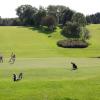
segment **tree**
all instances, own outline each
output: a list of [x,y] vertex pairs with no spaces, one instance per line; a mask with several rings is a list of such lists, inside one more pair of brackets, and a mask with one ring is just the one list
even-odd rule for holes
[[74,11],[70,10],[72,9],[66,8],[63,12],[62,19],[62,23],[63,27],[69,20],[70,22],[74,13]]
[[0,15],[0,27],[2,25],[3,21]]
[[90,16],[86,16],[87,25],[88,24],[92,23],[91,22],[91,17]]
[[72,17],[72,22],[76,22],[81,26],[85,26],[87,24],[85,16],[81,13],[75,13]]
[[57,9],[57,7],[53,5],[49,5],[47,8],[47,14],[52,16],[56,17]]
[[81,30],[80,26],[75,22],[74,23],[72,22],[67,22],[65,26],[63,28],[62,33],[61,31],[62,35],[64,35],[65,37],[72,38],[80,38],[80,34]]
[[45,16],[42,20],[42,24],[43,26],[47,26],[49,29],[49,30],[53,31],[56,25],[56,20],[54,16]]
[[33,24],[33,18],[37,11],[37,9],[36,8],[31,6],[32,5],[22,5],[20,6],[16,9],[17,13],[16,13],[19,17],[19,19],[24,23],[22,24],[29,25]]
[[55,17],[58,24],[61,23],[63,12],[66,8],[65,6],[59,5],[55,6],[53,5],[49,5],[47,8],[47,14],[50,15],[54,16]]
[[56,13],[57,17],[58,24],[61,24],[62,20],[63,13],[66,8],[67,10],[67,7],[65,6],[59,5],[55,6],[57,7],[57,15]]
[[[86,27],[85,27],[87,23],[86,18],[82,13],[75,13],[72,17],[72,22],[76,22],[80,27],[80,38],[85,41],[85,40],[89,39],[90,35],[89,37],[89,32]],[[90,20],[90,19],[89,18],[89,20]]]
[[35,25],[36,26],[40,26],[41,24],[42,18],[46,16],[46,10],[42,7],[40,7],[38,11],[35,15],[34,17],[35,21],[34,19]]

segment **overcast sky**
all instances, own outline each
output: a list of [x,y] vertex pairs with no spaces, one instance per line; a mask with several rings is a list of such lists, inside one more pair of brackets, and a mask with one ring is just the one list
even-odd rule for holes
[[12,17],[16,17],[16,12],[15,10],[18,6],[26,4],[29,4],[36,7],[39,7],[40,5],[46,7],[49,5],[63,5],[68,7],[78,12],[84,13],[86,15],[93,14],[97,12],[100,12],[100,0],[0,0],[0,15],[2,18],[6,18],[10,17],[8,18]]

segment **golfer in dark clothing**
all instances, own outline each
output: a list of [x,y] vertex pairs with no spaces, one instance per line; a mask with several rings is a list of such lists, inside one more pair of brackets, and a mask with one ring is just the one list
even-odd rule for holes
[[21,80],[23,76],[23,73],[20,73],[18,77],[16,74],[13,74],[13,80],[14,82],[17,81]]
[[71,62],[73,70],[76,70],[77,69],[77,65],[75,63]]

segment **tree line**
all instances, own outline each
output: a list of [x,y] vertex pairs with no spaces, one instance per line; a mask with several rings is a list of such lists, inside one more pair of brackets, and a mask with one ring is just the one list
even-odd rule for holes
[[[19,16],[16,18],[1,18],[0,16],[0,26],[29,26],[27,25],[32,26],[36,26],[45,25],[49,27],[49,24],[51,24],[50,27],[54,25],[54,26],[59,24],[64,26],[66,23],[67,22],[75,19],[72,18],[73,16],[74,15],[78,12],[76,12],[65,6],[60,5],[54,6],[55,5],[50,5],[47,7],[46,8],[41,6],[39,8],[33,7],[30,5],[22,5],[20,6],[16,9],[16,14]],[[89,25],[89,23],[98,24],[100,23],[100,14],[99,12],[94,14],[90,15],[85,16],[87,17],[83,16],[86,18],[86,22],[85,23],[87,22]],[[81,21],[81,17],[78,13],[76,17],[75,15],[76,19],[75,20],[79,18],[80,18]]]
[[60,5],[54,6],[55,5],[50,5],[47,7],[46,8],[41,6],[38,8],[34,7],[30,5],[23,5],[19,6],[16,10],[16,14],[18,15],[18,18],[1,18],[0,16],[0,25],[19,25],[28,26],[28,25],[32,26],[36,26],[45,25],[49,26],[49,22],[51,24],[57,25],[60,24],[64,26],[66,23],[67,22],[72,20],[72,17],[76,12],[65,6]]
[[[16,10],[16,13],[18,17],[16,18],[1,18],[0,16],[0,25],[3,26],[29,26],[36,27],[36,28],[44,30],[46,27],[47,31],[50,31],[51,32],[55,30],[57,26],[61,28],[62,31],[61,32],[62,35],[69,39],[71,39],[70,43],[74,39],[76,40],[72,43],[75,43],[77,38],[78,40],[87,41],[85,40],[89,39],[89,32],[86,27],[87,23],[91,23],[89,21],[90,16],[86,16],[85,18],[84,14],[77,12],[65,6],[60,5],[54,6],[56,5],[50,5],[47,7],[46,8],[41,6],[38,8],[34,7],[30,5],[23,5],[19,6]],[[76,43],[79,44],[79,41]],[[98,14],[95,15],[99,16]]]
[[100,24],[100,13],[99,12],[91,15],[86,16],[87,23],[90,24]]

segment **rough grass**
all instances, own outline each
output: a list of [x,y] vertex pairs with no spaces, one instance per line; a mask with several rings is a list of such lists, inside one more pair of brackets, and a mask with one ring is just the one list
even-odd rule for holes
[[[0,65],[0,100],[100,100],[100,65],[100,59],[96,58],[71,58],[63,58],[59,57],[61,58],[37,58],[31,59],[33,58],[27,59],[29,58],[17,59],[16,63],[11,65],[12,64],[7,63],[8,59],[5,59],[5,63],[1,64]],[[15,73],[18,75],[21,72],[23,72],[24,76],[22,80],[17,82],[13,82],[12,78],[12,74]],[[71,61],[76,62],[76,63],[78,66],[78,70],[74,71],[71,70],[71,66],[70,63]]]
[[96,57],[100,56],[100,48],[99,44],[100,32],[100,24],[96,25],[92,24],[92,25],[87,26],[90,32],[91,37],[89,41],[90,45],[88,48],[81,49],[61,48],[56,46],[57,41],[64,38],[60,33],[61,30],[58,27],[55,31],[55,32],[47,34],[47,33],[41,31],[31,27],[9,27],[11,26],[4,27],[0,27],[0,52],[4,54],[5,57],[9,57],[9,56],[11,52],[15,52],[18,58],[19,57],[29,57],[27,58],[32,57],[30,58],[37,57],[70,57]]

